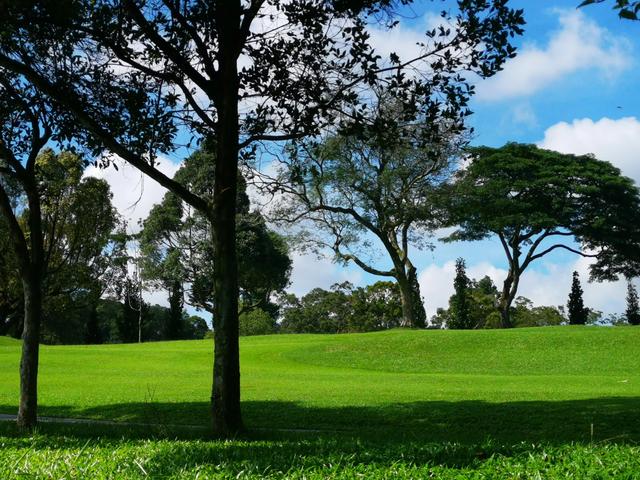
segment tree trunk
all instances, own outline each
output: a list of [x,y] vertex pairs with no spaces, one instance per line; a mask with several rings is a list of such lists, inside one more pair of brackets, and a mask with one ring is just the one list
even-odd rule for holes
[[23,272],[22,282],[24,294],[24,324],[22,338],[22,353],[20,367],[20,397],[19,410],[17,418],[17,424],[20,429],[31,429],[35,427],[37,422],[37,385],[39,354],[39,347],[40,325],[42,305],[41,279],[37,269],[33,268],[28,272]]
[[[214,231],[214,295],[215,303],[213,320],[214,324],[214,366],[212,396],[213,431],[222,436],[231,435],[243,429],[240,407],[239,329],[238,312],[238,291],[237,264],[235,244],[235,180],[231,178],[237,171],[234,164],[233,172],[224,175],[218,172],[226,169],[219,163],[216,172],[216,191],[227,190],[227,194],[216,196]],[[221,186],[223,181],[228,187]]]
[[510,308],[516,293],[519,281],[519,277],[515,273],[510,270],[503,284],[503,289],[500,297],[500,301],[498,307],[501,318],[501,324],[502,328],[512,328],[513,324],[510,315]]
[[417,273],[415,267],[411,267],[406,277],[402,276],[397,279],[400,290],[403,315],[402,327],[425,328],[426,324],[426,314],[420,293],[419,285],[417,277]]
[[183,338],[184,328],[182,314],[183,314],[184,300],[184,295],[182,283],[180,281],[174,280],[171,284],[169,290],[169,321],[166,327],[166,337],[171,340]]
[[99,323],[98,319],[97,306],[97,301],[92,301],[90,307],[89,317],[87,322],[86,341],[87,344],[99,344],[103,343],[102,334]]
[[215,433],[222,436],[233,435],[243,429],[240,404],[239,324],[238,319],[238,278],[236,248],[236,206],[239,142],[237,51],[240,37],[239,32],[241,5],[239,0],[228,0],[216,4],[217,20],[219,24],[219,80],[217,84],[219,91],[215,92],[218,126],[216,138],[216,162],[212,218],[214,245],[214,298],[215,302],[214,325],[214,365],[212,395],[212,419]]

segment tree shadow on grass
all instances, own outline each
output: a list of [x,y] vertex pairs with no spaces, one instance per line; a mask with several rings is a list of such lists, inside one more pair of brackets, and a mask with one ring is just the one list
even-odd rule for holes
[[[544,448],[558,448],[560,456],[570,454],[573,443],[604,445],[613,444],[636,444],[640,439],[640,398],[613,397],[565,401],[539,401],[496,403],[477,401],[445,402],[438,401],[406,403],[373,407],[314,407],[291,402],[243,401],[243,411],[248,433],[232,441],[161,442],[150,444],[138,439],[210,439],[207,432],[209,405],[205,402],[179,403],[132,403],[105,405],[82,409],[75,407],[41,407],[41,415],[68,417],[76,416],[125,420],[140,424],[153,423],[157,427],[78,424],[74,425],[42,424],[41,431],[51,442],[19,436],[6,425],[0,426],[0,435],[16,437],[13,441],[30,449],[44,448],[62,451],[83,451],[93,448],[108,452],[118,449],[124,440],[146,458],[144,467],[151,477],[171,476],[180,472],[207,470],[235,476],[237,472],[253,473],[259,477],[267,472],[318,472],[329,475],[336,464],[351,468],[370,468],[391,469],[400,464],[407,468],[476,468],[497,457],[509,457],[524,461],[532,454],[545,455]],[[196,425],[201,428],[175,427],[178,423]],[[12,407],[0,405],[0,412],[11,412]]]
[[[525,401],[496,403],[481,401],[430,401],[369,406],[317,407],[294,402],[268,401],[245,401],[242,405],[244,420],[250,434],[261,438],[271,433],[282,434],[338,435],[373,441],[394,442],[412,441],[431,442],[454,442],[464,444],[476,444],[489,439],[498,443],[541,442],[552,444],[599,441],[619,442],[640,442],[640,397],[605,397],[590,399],[559,401]],[[156,425],[165,428],[160,430],[149,429],[150,433],[156,435],[165,431],[170,434],[176,425],[194,425],[202,429],[194,435],[204,435],[209,424],[209,404],[205,402],[140,402],[103,405],[87,408],[72,406],[41,406],[39,414],[43,416],[91,418]],[[15,407],[0,404],[0,412],[13,413]]]

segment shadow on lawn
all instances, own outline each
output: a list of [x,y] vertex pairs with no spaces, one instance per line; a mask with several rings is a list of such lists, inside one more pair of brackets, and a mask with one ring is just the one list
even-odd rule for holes
[[[307,406],[292,402],[264,401],[243,401],[243,416],[252,438],[264,438],[274,434],[301,434],[326,437],[339,436],[386,443],[413,441],[424,442],[453,442],[469,445],[477,444],[488,440],[499,443],[536,442],[559,444],[570,442],[606,441],[615,443],[640,442],[640,397],[608,397],[580,400],[558,401],[529,401],[498,403],[479,401],[460,401],[456,402],[430,401],[374,406],[324,407]],[[83,417],[159,425],[164,428],[141,429],[144,435],[173,434],[174,425],[209,426],[209,404],[205,402],[171,403],[148,402],[105,405],[82,409],[75,407],[41,407],[40,416]],[[11,413],[16,408],[0,404],[0,412]],[[200,430],[189,435],[202,436],[205,432]]]
[[[480,401],[407,403],[377,407],[355,407],[329,408],[311,407],[289,402],[243,402],[243,411],[249,433],[231,442],[139,442],[138,439],[206,439],[206,430],[170,427],[178,422],[207,425],[209,404],[205,403],[138,403],[107,405],[82,410],[72,407],[43,407],[40,414],[54,416],[77,416],[117,419],[143,423],[164,423],[166,427],[152,428],[124,426],[43,424],[40,431],[45,437],[20,437],[9,424],[0,425],[0,435],[15,437],[9,441],[30,450],[43,448],[92,456],[94,448],[103,451],[94,458],[109,458],[125,443],[129,456],[141,455],[145,459],[144,468],[152,478],[175,475],[202,469],[226,476],[235,476],[237,472],[251,473],[258,477],[275,472],[284,476],[316,471],[323,475],[344,468],[367,473],[370,469],[423,468],[441,467],[457,469],[475,468],[486,462],[511,456],[516,465],[525,462],[532,455],[545,459],[550,447],[552,456],[563,458],[575,449],[571,442],[591,442],[591,423],[595,426],[593,440],[596,445],[635,443],[640,441],[640,398],[613,397],[571,401],[490,403]],[[290,428],[324,430],[302,432],[285,430]],[[14,408],[0,405],[0,412],[10,412]]]

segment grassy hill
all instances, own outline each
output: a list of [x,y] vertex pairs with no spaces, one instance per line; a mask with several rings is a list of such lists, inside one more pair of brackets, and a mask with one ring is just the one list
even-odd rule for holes
[[[243,411],[246,424],[261,442],[212,443],[153,441],[97,441],[95,449],[101,471],[109,471],[114,451],[127,460],[133,478],[144,477],[129,457],[171,458],[179,465],[188,460],[184,478],[194,478],[194,468],[211,464],[213,456],[225,461],[220,478],[243,474],[249,478],[342,476],[336,465],[345,465],[344,476],[418,478],[436,471],[445,472],[443,478],[515,478],[527,478],[529,469],[547,479],[571,475],[634,478],[627,473],[640,470],[640,449],[633,446],[640,438],[640,328],[556,327],[550,328],[474,331],[395,331],[344,335],[284,335],[242,338],[241,347]],[[125,345],[77,346],[43,346],[41,354],[40,393],[41,414],[162,424],[167,428],[137,434],[171,433],[174,424],[207,425],[212,371],[212,341],[182,341]],[[15,413],[18,394],[19,341],[0,337],[0,413]],[[72,456],[86,450],[77,428],[96,433],[96,428],[77,427],[71,437],[50,436],[36,448],[5,437],[6,457],[14,460],[28,451],[29,465],[46,464],[52,442]],[[265,435],[299,435],[304,439],[265,439]],[[319,430],[305,433],[277,432],[273,429]],[[173,463],[154,471],[176,473]],[[359,470],[370,463],[374,470]]]
[[[479,439],[489,436],[514,440],[528,440],[558,438],[582,440],[591,435],[591,423],[595,423],[598,438],[619,433],[619,416],[626,417],[630,408],[640,406],[640,328],[560,327],[485,331],[396,331],[345,335],[285,335],[243,338],[241,342],[242,389],[246,422],[251,427],[354,429],[384,425],[421,430],[429,424],[429,438],[454,440],[470,436],[465,424],[472,420],[479,428],[471,433]],[[41,347],[40,400],[42,414],[120,420],[196,424],[207,423],[212,370],[212,341],[184,341],[121,345]],[[4,339],[0,345],[0,413],[15,412],[18,384],[19,342]],[[627,435],[637,435],[640,431],[635,425],[625,425]]]

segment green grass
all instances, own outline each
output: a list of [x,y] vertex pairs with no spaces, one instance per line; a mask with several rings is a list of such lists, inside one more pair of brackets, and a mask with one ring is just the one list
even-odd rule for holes
[[[179,478],[243,476],[304,477],[391,477],[496,478],[534,478],[563,477],[572,471],[581,473],[574,478],[634,478],[633,471],[640,471],[637,443],[640,439],[640,328],[555,327],[551,328],[481,331],[397,331],[351,335],[289,335],[243,338],[241,342],[243,411],[250,438],[225,443],[187,438],[172,442],[165,437],[202,435],[174,428],[174,424],[207,425],[212,371],[212,341],[197,341],[126,345],[41,347],[40,414],[165,424],[164,428],[112,432],[84,426],[47,426],[34,438],[21,438],[5,425],[0,447],[0,479],[36,471],[44,478],[133,478],[165,475]],[[19,342],[0,337],[0,413],[15,413],[18,393]],[[323,432],[293,433],[272,430],[289,428],[316,429]],[[52,474],[46,473],[46,458],[57,458],[50,466]],[[108,476],[118,463],[123,475]]]

